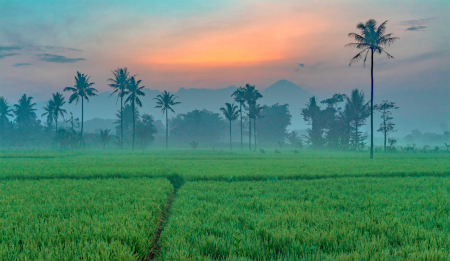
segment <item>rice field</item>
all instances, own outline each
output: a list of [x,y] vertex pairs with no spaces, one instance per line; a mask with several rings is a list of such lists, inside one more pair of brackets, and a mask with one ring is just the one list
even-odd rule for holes
[[447,260],[450,255],[450,178],[427,178],[358,178],[328,179],[308,181],[246,182],[191,182],[182,187],[172,208],[172,214],[160,240],[162,246],[160,260],[372,260]]
[[144,179],[70,180],[14,181],[0,181],[0,260],[141,260],[148,255],[152,247],[153,238],[169,196],[172,192],[172,185],[165,179]]
[[419,153],[377,154],[372,162],[365,153],[303,151],[296,153],[290,150],[260,152],[250,152],[214,150],[151,150],[143,151],[93,150],[57,151],[31,149],[29,150],[0,150],[0,260],[259,260],[447,260],[450,253],[450,153],[425,154]]

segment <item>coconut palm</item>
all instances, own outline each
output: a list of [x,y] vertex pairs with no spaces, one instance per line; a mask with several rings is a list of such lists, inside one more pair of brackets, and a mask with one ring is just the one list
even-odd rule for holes
[[253,119],[253,123],[254,145],[254,149],[256,152],[256,142],[257,144],[256,135],[256,119],[258,118],[262,118],[261,111],[264,109],[260,105],[255,103],[255,104],[252,105],[249,110],[249,117]]
[[233,104],[227,103],[225,103],[225,107],[220,108],[221,112],[224,114],[225,118],[229,121],[230,127],[230,150],[232,150],[232,121],[236,120],[238,118],[240,110],[239,112],[238,107]]
[[91,86],[95,84],[94,82],[89,82],[90,80],[90,76],[81,73],[77,71],[77,75],[75,77],[75,83],[74,87],[67,87],[63,90],[65,91],[69,91],[73,92],[69,99],[69,103],[76,102],[77,105],[81,97],[82,112],[81,127],[80,137],[82,138],[83,133],[84,115],[84,100],[89,101],[89,97],[97,95],[95,94],[97,90]]
[[[123,111],[123,99],[128,93],[127,86],[130,79],[130,74],[126,67],[124,68],[119,68],[113,71],[112,72],[114,76],[114,78],[109,78],[108,81],[112,83],[107,85],[115,89],[111,94],[110,96],[117,93],[118,97],[118,100],[120,97],[120,108],[121,114]],[[123,146],[123,122],[121,119],[120,125],[121,131],[121,135],[120,140],[122,148]]]
[[44,108],[43,106],[44,112],[41,116],[42,117],[47,116],[46,120],[48,128],[50,131],[51,134],[51,130],[53,121],[53,113],[54,107],[52,101],[53,100],[48,100],[50,101],[46,102]]
[[385,51],[383,47],[388,46],[400,38],[396,37],[392,37],[391,38],[392,34],[385,34],[387,21],[383,22],[380,26],[377,26],[377,22],[373,19],[369,19],[365,24],[361,22],[357,24],[356,28],[360,30],[360,34],[353,33],[349,33],[348,37],[353,37],[357,43],[350,43],[345,46],[354,47],[361,50],[357,55],[350,60],[350,65],[359,61],[364,57],[364,66],[367,59],[368,54],[371,53],[371,98],[370,102],[371,104],[370,108],[371,122],[371,139],[370,158],[373,159],[373,93],[374,95],[373,88],[374,87],[373,80],[373,61],[374,53],[380,54],[385,53],[388,59],[395,58]]
[[359,145],[363,138],[360,135],[359,127],[365,123],[366,118],[370,116],[370,111],[369,102],[365,102],[365,99],[363,91],[359,91],[356,89],[354,89],[349,97],[345,95],[346,103],[345,107],[344,112],[348,114],[348,118],[350,118],[354,127],[354,135],[353,140],[354,144],[354,148],[357,149]]
[[18,102],[19,103],[14,105],[14,113],[16,116],[16,121],[19,128],[23,130],[30,126],[34,121],[36,118],[35,108],[32,108],[37,104],[32,102],[33,97],[28,97],[25,93]]
[[[255,105],[258,99],[262,98],[262,96],[259,92],[259,91],[255,89],[255,86],[252,86],[248,84],[247,83],[244,89],[243,87],[242,97],[247,104],[249,108]],[[251,151],[251,125],[251,119],[252,119],[249,114],[249,150]]]
[[[145,93],[141,91],[146,87],[144,86],[139,86],[141,82],[141,80],[136,81],[134,76],[132,76],[129,81],[127,86],[127,90],[129,95],[126,100],[125,103],[129,103],[131,102],[132,109],[134,112],[136,107],[135,104],[136,104],[140,107],[142,107],[142,103],[139,98],[139,96],[145,96]],[[135,138],[135,114],[133,114],[133,124],[132,145],[132,150],[134,150]]]
[[239,105],[240,120],[241,126],[241,150],[243,150],[243,110],[242,110],[245,105],[245,100],[243,96],[244,91],[242,87],[239,87],[239,88],[235,90],[231,96],[234,97],[235,101],[240,104]]
[[181,102],[176,102],[175,100],[177,97],[169,92],[165,91],[163,93],[159,95],[155,98],[153,99],[157,100],[157,106],[154,107],[157,108],[161,108],[161,110],[164,115],[165,112],[166,116],[166,149],[168,149],[168,110],[170,110],[173,112],[175,112],[172,107],[173,106],[179,104],[181,104]]
[[98,135],[98,139],[103,146],[103,150],[105,147],[110,141],[113,137],[113,136],[110,131],[110,129],[100,129],[100,134]]
[[58,92],[54,94],[52,94],[52,99],[51,99],[46,103],[46,107],[44,107],[44,111],[46,111],[41,115],[43,116],[47,115],[47,122],[51,124],[54,119],[55,123],[55,130],[57,133],[58,129],[58,120],[60,115],[63,119],[65,114],[67,113],[65,109],[62,109],[62,107],[66,102],[64,101],[64,97]]
[[7,124],[9,123],[8,117],[12,117],[12,110],[10,106],[8,105],[8,101],[4,97],[0,97],[0,131],[3,138],[3,133]]

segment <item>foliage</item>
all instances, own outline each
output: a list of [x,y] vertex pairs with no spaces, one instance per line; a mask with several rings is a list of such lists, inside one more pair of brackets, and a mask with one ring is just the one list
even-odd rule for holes
[[100,135],[99,133],[98,139],[103,146],[104,149],[109,142],[110,142],[113,137],[113,136],[110,129],[103,129],[105,130],[100,129]]
[[392,132],[395,132],[394,128],[395,124],[391,121],[393,119],[391,110],[400,108],[395,105],[395,102],[390,102],[386,100],[384,100],[381,104],[375,105],[375,110],[381,113],[382,123],[380,124],[380,128],[376,131],[381,132],[382,132],[384,136],[384,151],[386,152],[387,148],[386,143],[388,134]]
[[190,143],[191,146],[193,150],[196,150],[197,149],[199,144],[196,142],[194,141]]
[[144,148],[154,141],[154,136],[157,132],[157,130],[155,126],[155,122],[152,116],[148,114],[143,114],[139,120],[138,119],[136,134],[138,140],[142,148]]
[[273,143],[281,140],[285,140],[287,135],[287,128],[291,123],[291,115],[289,111],[289,106],[286,104],[283,105],[275,104],[271,106],[265,105],[262,108],[261,116],[258,122],[258,141],[261,143]]

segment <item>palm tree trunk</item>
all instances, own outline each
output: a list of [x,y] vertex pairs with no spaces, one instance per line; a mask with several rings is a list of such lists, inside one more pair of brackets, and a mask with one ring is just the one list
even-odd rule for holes
[[374,57],[373,48],[371,51],[371,142],[370,155],[370,159],[373,159],[373,97],[374,93],[373,89],[374,85],[373,76],[373,55]]
[[166,111],[166,151],[168,148],[168,111]]
[[249,149],[251,152],[251,119],[249,116]]
[[120,95],[121,97],[120,96],[121,100],[121,138],[120,145],[122,150],[123,148],[123,95]]
[[231,137],[232,134],[231,127],[232,129],[231,124],[231,119],[230,121],[230,150],[232,150],[232,135]]
[[243,122],[242,107],[242,103],[240,103],[240,108],[241,124],[241,150],[243,150]]
[[84,116],[84,99],[82,96],[82,116],[81,129],[80,136],[82,139],[83,134]]
[[55,135],[57,135],[58,127],[57,123],[58,119],[59,118],[56,118],[55,125]]
[[358,125],[356,121],[355,122],[355,151],[357,150],[359,141],[358,136]]
[[132,144],[132,150],[134,151],[135,135],[135,109],[134,98],[132,101],[133,118],[133,129]]
[[254,149],[256,152],[256,116],[254,119]]
[[387,134],[386,121],[384,118],[384,151],[386,154],[387,150],[386,144]]

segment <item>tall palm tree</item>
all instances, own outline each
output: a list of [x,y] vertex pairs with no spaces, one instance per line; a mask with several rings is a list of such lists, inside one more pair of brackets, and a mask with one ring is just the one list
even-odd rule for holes
[[261,112],[263,108],[258,104],[254,103],[249,109],[249,117],[253,119],[253,123],[254,145],[254,149],[256,152],[256,142],[257,144],[256,135],[256,119],[258,118],[262,118]]
[[8,101],[4,97],[0,97],[0,131],[3,138],[3,133],[5,129],[5,127],[8,123],[9,122],[8,117],[12,117],[12,110],[10,106],[8,105]]
[[164,115],[165,112],[166,116],[166,149],[168,149],[168,110],[170,110],[173,112],[175,112],[172,107],[173,106],[179,104],[181,104],[181,102],[176,102],[175,100],[177,97],[169,92],[165,91],[163,93],[159,95],[155,98],[153,99],[157,100],[157,106],[154,107],[157,108],[161,108],[161,110]]
[[355,88],[352,92],[350,97],[346,96],[345,95],[346,103],[344,111],[347,113],[349,118],[351,119],[355,129],[354,132],[354,144],[356,150],[359,145],[360,140],[359,131],[359,127],[365,123],[366,118],[370,115],[370,111],[369,102],[366,103],[363,91],[359,91]]
[[58,130],[58,121],[60,115],[64,120],[64,114],[66,114],[67,113],[65,109],[62,108],[62,106],[66,103],[64,98],[61,93],[57,92],[54,94],[51,95],[53,96],[51,101],[53,105],[53,114],[52,116],[55,121],[55,127],[56,133]]
[[[136,104],[140,107],[142,107],[142,103],[139,98],[139,96],[145,96],[145,93],[141,91],[146,87],[144,86],[139,86],[141,82],[141,80],[136,81],[134,76],[132,76],[129,81],[127,86],[127,90],[129,95],[126,100],[125,103],[127,103],[131,102],[132,110],[135,111],[135,104]],[[132,150],[134,150],[135,138],[135,114],[133,114],[133,124],[132,145]],[[122,116],[121,119],[122,121]]]
[[230,150],[232,150],[232,121],[236,120],[238,118],[240,110],[239,112],[238,107],[233,104],[227,103],[225,103],[225,107],[220,108],[226,119],[229,120],[230,128]]
[[[111,94],[110,96],[111,96],[116,93],[117,93],[118,97],[118,100],[120,97],[120,110],[122,115],[123,109],[123,100],[124,96],[128,94],[127,86],[130,79],[130,74],[127,68],[126,67],[124,68],[119,68],[113,71],[112,72],[114,76],[114,78],[109,78],[108,81],[112,83],[107,85],[115,89]],[[123,123],[122,118],[120,123],[121,133],[121,137],[120,141],[123,149]]]
[[239,87],[239,88],[235,90],[231,96],[234,97],[235,101],[238,103],[239,103],[240,108],[239,109],[240,116],[241,130],[241,150],[243,150],[243,110],[242,110],[245,105],[245,100],[243,96],[244,90],[242,87]]
[[44,108],[43,106],[44,112],[41,116],[42,117],[47,116],[46,123],[47,121],[47,126],[51,134],[51,130],[53,121],[53,114],[54,106],[52,102],[52,100],[48,100],[50,101],[46,102]]
[[380,26],[377,27],[377,22],[373,19],[369,19],[365,24],[361,22],[357,24],[356,28],[360,30],[360,34],[353,33],[349,33],[348,36],[355,39],[356,43],[350,43],[345,46],[354,47],[363,50],[350,60],[349,66],[353,63],[355,63],[361,60],[364,55],[364,67],[369,51],[371,54],[371,98],[370,102],[371,104],[370,108],[371,116],[371,139],[370,158],[373,159],[373,93],[374,95],[373,86],[374,88],[373,79],[373,61],[374,53],[380,54],[385,53],[388,59],[395,58],[387,52],[382,48],[393,43],[400,38],[396,37],[392,37],[391,38],[392,34],[385,34],[387,21],[383,22]]
[[16,116],[16,121],[18,125],[18,127],[22,129],[26,129],[36,118],[36,112],[35,114],[36,109],[32,107],[36,106],[36,103],[32,103],[32,101],[33,97],[28,97],[25,93],[18,102],[19,103],[14,105],[14,113]]
[[[256,105],[257,100],[263,97],[259,92],[259,91],[255,89],[255,86],[251,86],[250,84],[246,84],[245,88],[243,88],[242,98],[246,101],[249,108]],[[251,119],[252,119],[249,114],[249,149],[251,152]]]
[[82,114],[81,127],[80,137],[82,138],[83,133],[84,117],[84,100],[85,98],[88,102],[89,101],[89,97],[97,95],[95,94],[97,90],[91,86],[95,84],[94,82],[89,82],[90,80],[90,76],[81,73],[77,71],[77,75],[75,77],[75,83],[74,87],[67,87],[63,90],[65,91],[69,91],[73,92],[69,99],[69,103],[76,102],[77,105],[81,97],[82,110]]

